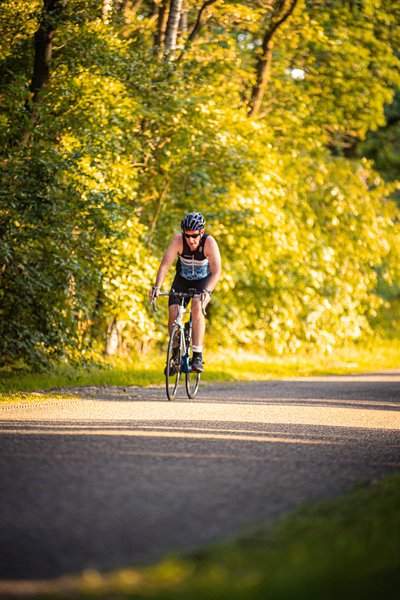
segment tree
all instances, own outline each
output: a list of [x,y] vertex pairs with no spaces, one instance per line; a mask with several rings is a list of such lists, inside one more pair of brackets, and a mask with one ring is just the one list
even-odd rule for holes
[[170,0],[162,0],[161,6],[160,6],[158,15],[157,26],[157,30],[155,38],[155,43],[154,41],[156,47],[161,47],[164,43],[169,13]]
[[[3,364],[13,365],[18,359],[35,366],[58,357],[82,357],[103,350],[106,332],[118,321],[121,341],[127,351],[157,340],[155,317],[148,309],[147,290],[152,284],[159,259],[186,211],[202,210],[209,230],[219,241],[224,260],[224,274],[210,310],[209,332],[222,343],[260,345],[272,352],[296,351],[299,347],[328,349],[340,343],[394,327],[399,286],[399,208],[390,200],[397,183],[383,183],[366,157],[374,130],[382,134],[398,84],[398,14],[387,2],[342,3],[305,0],[301,5],[274,3],[274,13],[263,3],[233,0],[174,8],[168,44],[154,38],[163,32],[161,13],[169,11],[169,3],[157,5],[150,1],[107,4],[106,16],[95,0],[71,0],[49,16],[40,0],[7,1],[0,22],[3,44],[0,53],[1,114],[0,121],[1,192],[0,217],[0,356]],[[248,101],[257,87],[255,64],[268,58],[261,46],[270,39],[274,41],[273,60],[256,118],[248,117]],[[46,43],[52,54],[35,85],[35,34],[47,24],[55,29]],[[177,16],[187,9],[188,35],[180,56],[175,56]],[[343,148],[365,135],[365,147],[359,142],[355,161],[346,157]],[[165,316],[160,310],[156,327],[161,332]],[[30,131],[22,145],[21,131]]]
[[263,37],[262,47],[262,51],[257,61],[257,68],[256,66],[257,78],[256,83],[252,90],[251,98],[249,104],[249,117],[255,117],[258,115],[262,102],[264,96],[265,90],[270,74],[275,37],[280,28],[293,13],[298,4],[298,0],[277,0],[272,4],[270,21]]
[[173,52],[176,47],[176,43],[178,28],[181,16],[182,4],[182,0],[171,0],[170,8],[168,18],[165,36],[165,46],[168,51]]
[[[30,85],[31,97],[26,106],[30,116],[31,125],[34,125],[36,117],[36,105],[41,101],[42,97],[41,92],[48,85],[50,74],[52,54],[52,45],[57,26],[57,20],[63,8],[64,0],[43,0],[43,7],[39,27],[35,33],[34,40],[34,60],[33,71]],[[24,129],[22,136],[22,143],[26,143],[29,135],[29,129]]]

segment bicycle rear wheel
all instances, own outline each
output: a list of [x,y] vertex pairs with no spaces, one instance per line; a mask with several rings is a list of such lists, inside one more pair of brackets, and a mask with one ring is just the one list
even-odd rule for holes
[[[181,373],[181,365],[182,363],[180,353],[180,331],[177,325],[174,324],[172,328],[167,353],[166,382],[166,389],[168,400],[173,401],[177,391]],[[176,347],[174,353],[174,343]]]

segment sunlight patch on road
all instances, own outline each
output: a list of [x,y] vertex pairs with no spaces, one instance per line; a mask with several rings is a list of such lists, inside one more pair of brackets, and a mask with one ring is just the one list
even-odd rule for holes
[[[277,398],[263,400],[262,404],[254,404],[247,402],[231,401],[209,403],[204,401],[194,402],[156,402],[152,401],[118,402],[83,400],[79,405],[73,404],[64,405],[60,413],[59,407],[28,408],[18,413],[9,410],[2,413],[2,422],[12,421],[37,422],[44,423],[57,420],[57,425],[67,422],[70,426],[79,423],[94,425],[106,422],[113,425],[117,422],[149,422],[156,425],[170,424],[184,421],[188,424],[199,423],[240,423],[294,425],[305,425],[371,429],[400,430],[400,410],[384,410],[360,407],[356,408],[356,402],[352,407],[332,406],[293,405],[293,399],[288,400]],[[326,400],[318,400],[326,404],[330,402]]]

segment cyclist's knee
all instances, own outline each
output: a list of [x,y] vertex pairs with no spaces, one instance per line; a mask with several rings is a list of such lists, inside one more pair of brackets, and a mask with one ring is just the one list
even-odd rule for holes
[[172,305],[170,306],[169,307],[169,320],[173,322],[175,319],[178,313],[178,305]]
[[[201,317],[202,315],[201,303],[199,299],[197,298],[193,299],[192,308],[192,314],[193,318]],[[195,302],[194,300],[195,300],[197,301]]]

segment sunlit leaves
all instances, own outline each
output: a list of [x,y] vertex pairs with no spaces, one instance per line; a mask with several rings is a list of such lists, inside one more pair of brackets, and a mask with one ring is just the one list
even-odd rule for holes
[[[186,211],[201,210],[207,219],[207,231],[217,238],[223,257],[223,275],[209,310],[208,334],[224,343],[258,344],[276,353],[314,347],[326,349],[370,332],[392,329],[400,285],[398,208],[388,200],[395,186],[387,187],[362,157],[353,162],[339,156],[344,143],[383,124],[383,104],[390,102],[398,79],[396,14],[388,3],[365,1],[355,17],[348,4],[307,0],[277,36],[269,85],[258,121],[247,119],[247,102],[254,79],[254,66],[263,32],[270,15],[269,3],[236,2],[214,3],[203,31],[194,44],[185,46],[185,33],[180,37],[180,57],[167,61],[152,50],[155,21],[149,1],[124,16],[115,5],[105,19],[96,1],[70,0],[60,15],[54,39],[50,79],[32,122],[29,117],[30,83],[33,60],[33,34],[40,20],[40,3],[28,0],[3,3],[0,25],[5,42],[2,56],[2,113],[0,124],[2,169],[0,223],[2,227],[0,297],[2,303],[1,360],[8,363],[20,358],[35,364],[52,356],[81,356],[90,349],[103,350],[107,324],[118,318],[125,350],[156,340],[165,332],[165,305],[155,317],[148,307],[147,295],[163,252]],[[189,29],[196,21],[198,5],[189,1]],[[30,127],[31,135],[28,146],[20,146],[22,128]]]

